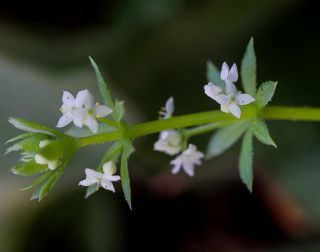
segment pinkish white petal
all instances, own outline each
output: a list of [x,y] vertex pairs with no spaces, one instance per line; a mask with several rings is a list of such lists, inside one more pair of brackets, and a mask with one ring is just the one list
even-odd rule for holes
[[233,103],[231,105],[230,103],[229,109],[230,111],[235,117],[240,118],[241,116],[241,112],[240,108],[237,104]]
[[102,105],[95,105],[94,110],[95,115],[97,118],[101,118],[106,116],[112,113],[112,108],[111,110],[108,106]]
[[236,100],[237,104],[242,105],[246,105],[251,103],[255,101],[255,99],[251,96],[248,94],[239,94],[238,96],[237,94]]

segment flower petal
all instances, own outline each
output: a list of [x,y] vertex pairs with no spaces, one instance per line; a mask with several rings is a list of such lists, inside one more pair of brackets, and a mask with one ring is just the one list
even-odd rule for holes
[[71,107],[75,105],[75,99],[74,97],[71,93],[67,91],[63,91],[62,101],[64,105],[67,105],[65,106]]
[[233,103],[231,105],[230,103],[229,109],[230,111],[235,117],[240,118],[241,114],[241,112],[240,108],[237,104]]
[[224,94],[220,94],[216,96],[215,95],[214,100],[221,105],[229,104],[230,102],[230,98]]
[[114,186],[113,186],[112,182],[111,182],[107,180],[102,180],[101,182],[101,186],[105,189],[110,191],[115,192]]
[[214,83],[209,82],[208,84],[204,86],[204,90],[206,95],[215,100],[215,97],[221,93],[222,91],[220,87],[213,84]]
[[110,175],[110,176],[116,172],[116,168],[114,163],[111,161],[109,161],[103,164],[103,171],[105,175]]
[[225,113],[229,113],[230,112],[229,107],[229,103],[227,104],[223,104],[220,106],[220,110]]
[[255,99],[251,96],[248,94],[239,94],[238,96],[237,94],[236,101],[238,105],[246,105],[251,103],[255,101]]
[[229,67],[227,63],[225,61],[222,65],[222,67],[220,75],[221,80],[227,80],[229,72]]
[[174,111],[174,101],[173,97],[170,97],[166,102],[165,106],[165,110],[164,119],[170,118],[172,115]]
[[183,168],[187,175],[189,175],[191,177],[195,176],[194,175],[194,165],[192,164],[187,163],[183,165]]
[[94,98],[90,92],[87,89],[79,91],[76,97],[75,104],[75,106],[79,108],[83,106],[87,109],[92,109],[94,106]]
[[56,126],[57,128],[61,128],[66,126],[67,125],[72,122],[73,118],[72,120],[72,116],[71,118],[70,116],[67,112],[67,114],[62,115],[59,120]]
[[101,118],[106,116],[112,113],[113,110],[107,106],[103,105],[95,105],[94,109],[94,113],[97,118]]
[[237,90],[235,85],[233,85],[235,84],[227,80],[226,83],[226,92],[229,97],[235,97],[237,93]]
[[234,83],[235,82],[238,80],[238,72],[236,64],[234,63],[231,68],[228,75],[228,79],[229,81]]
[[82,128],[83,125],[86,118],[87,118],[88,114],[87,110],[83,108],[78,108],[73,111],[73,122],[77,127]]
[[93,185],[97,183],[97,181],[90,179],[85,179],[81,181],[80,180],[79,185],[84,186],[89,186]]
[[85,170],[86,178],[88,179],[92,179],[96,180],[97,183],[98,179],[102,177],[103,175],[103,174],[99,172],[89,168],[86,168]]
[[84,123],[90,130],[92,132],[95,134],[98,132],[99,125],[97,121],[92,115],[88,115]]

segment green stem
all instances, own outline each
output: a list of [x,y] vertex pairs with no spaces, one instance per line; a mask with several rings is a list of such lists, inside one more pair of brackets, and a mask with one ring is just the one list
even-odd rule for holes
[[[132,139],[142,136],[160,132],[160,131],[172,129],[183,128],[193,126],[197,126],[205,124],[222,123],[222,122],[231,123],[239,119],[236,118],[229,114],[224,113],[220,111],[210,111],[208,112],[204,112],[186,115],[178,116],[163,120],[157,120],[135,125],[129,126],[125,129],[116,130],[112,132],[80,138],[78,139],[80,147],[89,145],[96,144],[118,140],[125,136]],[[280,106],[270,106],[265,108],[261,111],[261,115],[264,119],[275,120],[311,121],[320,121],[320,108],[300,108]],[[257,112],[257,108],[253,105],[249,105],[242,108],[241,120],[247,120],[253,118]],[[205,128],[203,128],[204,132],[207,132]]]
[[232,123],[234,122],[230,120],[231,121],[219,122],[214,123],[198,126],[194,128],[185,130],[183,133],[183,136],[188,139],[191,137],[209,132],[210,132],[216,129],[223,127]]

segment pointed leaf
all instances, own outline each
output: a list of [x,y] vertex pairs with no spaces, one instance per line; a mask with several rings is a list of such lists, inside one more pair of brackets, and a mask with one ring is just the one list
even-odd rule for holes
[[253,176],[253,136],[252,129],[248,129],[243,138],[240,155],[239,164],[240,176],[242,180],[245,184],[250,192],[252,192]]
[[53,187],[63,172],[63,169],[59,169],[61,170],[57,170],[48,177],[36,191],[35,190],[32,196],[30,200],[37,199],[40,201],[44,198]]
[[86,191],[85,198],[86,199],[99,190],[99,186],[98,184],[94,184],[94,185],[89,186]]
[[241,74],[242,82],[245,93],[249,94],[254,97],[256,96],[256,85],[257,87],[256,80],[256,58],[254,50],[254,44],[253,39],[252,37],[248,45],[242,61],[241,68]]
[[225,92],[226,87],[225,83],[220,77],[220,72],[216,66],[210,61],[208,61],[207,64],[207,80],[218,86],[222,89],[223,92]]
[[31,176],[45,171],[49,169],[48,168],[46,165],[42,165],[38,164],[33,160],[30,161],[25,163],[20,163],[10,169],[12,173],[16,175],[27,176]]
[[241,136],[247,128],[249,124],[249,123],[245,121],[243,122],[237,122],[231,125],[218,130],[211,138],[208,145],[206,157],[208,159],[218,155],[222,153],[233,145]]
[[131,154],[134,150],[134,148],[129,140],[124,140],[123,143],[123,150],[121,158],[121,167],[120,171],[121,179],[122,186],[125,197],[126,200],[130,208],[131,209],[132,209],[131,204],[131,196],[130,179],[128,169],[128,159]]
[[115,102],[114,109],[112,113],[113,118],[118,122],[120,122],[123,118],[125,114],[124,102],[122,101],[120,101],[116,100]]
[[274,141],[271,137],[267,126],[265,122],[265,121],[260,118],[256,118],[253,123],[253,129],[255,137],[262,143],[267,145],[271,145],[277,148],[277,147]]
[[38,186],[42,183],[53,173],[55,172],[53,171],[49,171],[45,173],[37,178],[29,185],[23,187],[19,190],[28,190],[34,188]]
[[256,102],[259,108],[262,108],[266,106],[271,100],[274,95],[277,86],[277,82],[272,81],[268,81],[261,84],[258,90],[256,98]]
[[99,69],[99,68],[95,62],[91,57],[89,57],[91,64],[94,69],[96,75],[97,83],[100,93],[105,104],[106,105],[112,109],[113,109],[114,105],[113,99],[110,91],[106,82],[105,82],[103,77]]
[[50,128],[41,124],[23,119],[19,118],[9,118],[9,123],[10,123],[15,127],[21,130],[28,131],[28,132],[41,133],[47,134],[52,136],[56,136],[56,135],[60,136],[64,136],[64,134],[60,132]]
[[33,136],[34,133],[23,133],[25,134],[21,134],[6,141],[5,144],[11,143],[14,142],[25,139],[26,138]]

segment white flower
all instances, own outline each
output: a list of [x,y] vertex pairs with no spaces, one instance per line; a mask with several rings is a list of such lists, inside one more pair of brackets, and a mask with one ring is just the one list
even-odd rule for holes
[[100,118],[109,115],[113,110],[104,105],[95,104],[94,99],[91,93],[87,90],[82,90],[77,93],[76,99],[70,92],[64,91],[62,99],[63,103],[60,110],[64,114],[60,118],[56,127],[60,128],[65,126],[72,122],[78,127],[81,128],[85,125],[94,133],[98,133],[98,123],[96,118]]
[[115,164],[111,161],[107,162],[103,165],[103,173],[95,171],[95,170],[87,168],[85,169],[86,179],[83,180],[79,182],[79,185],[84,186],[90,186],[96,184],[98,184],[98,186],[102,186],[104,189],[109,190],[113,192],[115,192],[114,186],[113,186],[112,182],[121,180],[120,176],[114,175],[113,175],[116,171],[116,169]]
[[227,113],[232,113],[235,117],[240,118],[241,114],[241,110],[239,105],[246,105],[251,103],[256,100],[248,94],[243,94],[237,91],[236,87],[233,82],[237,81],[238,77],[238,74],[236,65],[234,63],[230,71],[228,65],[225,63],[223,63],[221,73],[221,79],[225,81],[226,85],[226,94],[222,94],[222,89],[210,82],[206,85],[204,87],[205,94],[214,100],[221,105],[221,111]]
[[154,144],[154,150],[164,152],[170,155],[174,155],[180,152],[181,151],[181,147],[182,137],[180,133],[175,130],[166,130],[168,131],[163,131],[160,133],[158,141]]
[[[59,161],[57,160],[49,160],[42,156],[43,155],[37,154],[34,156],[36,164],[47,165],[50,170],[55,170],[59,165]],[[42,140],[41,142],[40,140],[39,147],[42,148],[43,148],[51,142],[48,140]]]
[[201,163],[200,159],[204,157],[204,155],[202,152],[198,151],[197,150],[196,146],[189,144],[188,149],[184,151],[180,155],[175,158],[177,159],[172,160],[171,163],[173,165],[172,172],[174,174],[178,173],[181,169],[181,168],[190,176],[194,176],[194,171],[195,165],[201,165]]
[[173,115],[174,109],[174,101],[173,97],[170,97],[166,102],[165,106],[162,111],[159,112],[160,116],[164,119],[168,119],[169,118]]

